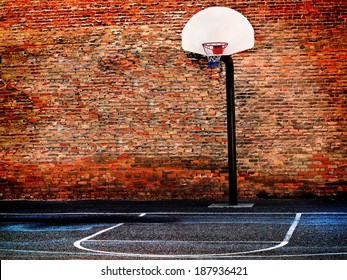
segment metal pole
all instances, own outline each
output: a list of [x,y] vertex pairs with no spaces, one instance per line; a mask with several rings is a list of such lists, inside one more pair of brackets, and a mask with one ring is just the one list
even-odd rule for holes
[[234,82],[234,68],[233,61],[231,56],[223,56],[222,59],[226,66],[226,91],[227,113],[227,124],[228,146],[228,160],[229,182],[229,205],[238,205],[237,192],[237,178],[236,155],[236,143],[235,120],[235,105]]

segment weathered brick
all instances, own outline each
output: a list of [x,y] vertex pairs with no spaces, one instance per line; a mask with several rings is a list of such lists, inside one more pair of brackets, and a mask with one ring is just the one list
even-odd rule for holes
[[[223,65],[217,69],[207,69],[206,59],[186,53],[181,48],[181,32],[184,25],[193,14],[211,5],[211,1],[178,1],[166,0],[130,1],[100,0],[14,1],[4,0],[0,7],[0,199],[9,199],[191,199],[226,198],[228,186],[225,87],[225,70]],[[249,51],[234,55],[235,70],[236,124],[239,193],[240,197],[272,196],[331,195],[345,194],[347,178],[346,138],[347,108],[346,90],[347,54],[345,46],[346,1],[297,1],[293,0],[279,1],[236,0],[229,6],[242,13],[249,19],[255,30],[255,47]]]

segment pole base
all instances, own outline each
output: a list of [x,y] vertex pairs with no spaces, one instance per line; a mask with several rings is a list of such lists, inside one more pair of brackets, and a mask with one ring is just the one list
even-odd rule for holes
[[256,204],[254,203],[239,203],[236,205],[231,205],[227,203],[215,203],[207,207],[210,208],[251,208]]

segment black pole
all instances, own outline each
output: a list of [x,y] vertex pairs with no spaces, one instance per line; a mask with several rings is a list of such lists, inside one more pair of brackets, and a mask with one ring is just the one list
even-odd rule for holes
[[226,66],[226,91],[227,113],[227,123],[228,145],[228,161],[229,183],[229,205],[238,205],[237,192],[237,178],[236,155],[236,143],[235,120],[235,105],[234,82],[234,68],[233,61],[231,56],[223,56],[222,59]]

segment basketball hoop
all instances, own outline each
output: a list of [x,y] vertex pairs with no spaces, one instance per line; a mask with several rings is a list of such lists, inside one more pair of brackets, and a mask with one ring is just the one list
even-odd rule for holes
[[219,67],[220,63],[221,56],[222,56],[225,49],[228,45],[228,43],[224,42],[209,42],[207,43],[203,43],[202,45],[203,47],[208,60],[208,68],[215,68]]
[[[248,20],[240,13],[232,9],[225,7],[216,6],[203,9],[191,17],[182,30],[182,47],[185,51],[207,56],[208,60],[208,67],[213,68],[218,67],[222,56],[231,56],[236,53],[250,49],[254,47],[254,29]],[[229,57],[225,62],[225,73],[227,97],[227,117],[226,115],[227,123],[228,158],[229,190],[229,205],[238,206],[237,197],[237,172],[235,122],[235,106],[234,83],[234,68],[232,59]]]

